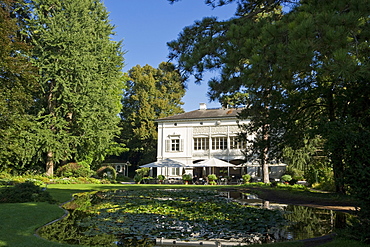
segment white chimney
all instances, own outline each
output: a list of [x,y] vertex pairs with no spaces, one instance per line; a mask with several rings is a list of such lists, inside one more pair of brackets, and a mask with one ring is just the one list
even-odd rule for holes
[[207,108],[207,107],[206,103],[200,103],[199,105],[199,109],[202,110],[206,110]]

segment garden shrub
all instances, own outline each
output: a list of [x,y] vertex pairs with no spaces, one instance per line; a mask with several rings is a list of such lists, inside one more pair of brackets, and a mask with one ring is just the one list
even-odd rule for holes
[[12,177],[10,173],[3,171],[1,171],[0,174],[0,179],[10,179]]
[[288,174],[286,174],[281,177],[281,178],[284,182],[288,182],[292,180],[292,176]]
[[140,183],[143,179],[144,178],[140,175],[136,174],[134,177],[134,179],[135,183],[140,184]]
[[56,172],[57,176],[64,177],[90,177],[92,174],[92,172],[89,165],[85,162],[80,162],[78,163],[69,163],[58,168]]
[[117,181],[122,182],[127,182],[132,180],[128,177],[122,174],[118,173],[116,179]]
[[117,173],[114,167],[110,166],[103,166],[97,170],[97,174],[99,178],[103,178],[111,180],[115,180],[117,176]]
[[328,163],[322,162],[318,162],[309,167],[309,168],[305,176],[309,184],[322,183],[327,183],[332,181],[334,184],[334,174],[333,169]]
[[0,202],[3,203],[13,203],[36,202],[45,202],[54,203],[55,201],[47,191],[39,186],[36,185],[32,182],[28,181],[24,183],[20,183],[13,186],[10,186],[5,188],[0,191]]
[[244,182],[244,183],[248,183],[250,181],[251,177],[251,175],[249,174],[244,174],[243,173],[242,178]]
[[150,168],[142,168],[135,170],[136,174],[134,177],[134,181],[139,184],[143,179],[145,176],[149,174]]
[[146,168],[142,168],[135,170],[136,174],[143,177],[148,175],[150,170],[150,168],[144,167]]
[[193,177],[192,176],[191,174],[183,174],[182,176],[182,180],[185,181],[191,181]]
[[209,181],[213,181],[217,180],[217,176],[214,174],[209,174],[208,177]]

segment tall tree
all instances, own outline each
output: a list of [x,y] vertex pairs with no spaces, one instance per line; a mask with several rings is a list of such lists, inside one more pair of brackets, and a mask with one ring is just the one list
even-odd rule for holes
[[307,1],[289,15],[286,21],[289,25],[286,29],[289,33],[289,54],[299,54],[290,58],[286,65],[295,76],[291,88],[287,91],[289,98],[287,111],[291,118],[291,123],[298,119],[302,125],[304,120],[309,123],[316,134],[322,135],[326,142],[325,146],[333,168],[337,191],[345,194],[347,168],[351,168],[351,164],[345,162],[346,147],[345,143],[349,140],[345,137],[348,132],[352,132],[354,124],[365,132],[368,127],[370,103],[369,92],[369,68],[369,18],[370,8],[366,1],[342,1],[319,3],[315,1]]
[[[242,14],[243,9],[240,8],[238,14],[243,17],[220,22],[215,18],[205,18],[200,22],[196,22],[193,26],[185,28],[177,41],[172,41],[169,45],[172,50],[170,57],[178,59],[180,67],[184,69],[186,73],[192,73],[200,80],[204,71],[208,69],[220,69],[220,76],[212,79],[209,83],[211,90],[210,95],[212,100],[219,100],[225,105],[237,105],[241,103],[245,106],[241,117],[251,119],[250,124],[242,126],[247,136],[255,135],[256,139],[247,141],[251,143],[247,151],[248,157],[257,160],[262,165],[263,179],[265,183],[269,182],[268,163],[277,159],[276,144],[280,142],[275,140],[281,135],[278,121],[273,120],[277,115],[277,105],[280,97],[281,85],[275,76],[276,72],[277,46],[270,46],[272,35],[276,39],[280,39],[276,26],[267,27],[269,23],[277,22],[283,17],[280,8],[262,12],[258,11],[253,15],[246,17],[247,13]],[[243,100],[237,99],[236,95],[247,95]]]
[[[345,130],[354,130],[353,125],[357,124],[357,131],[367,129],[369,106],[368,88],[369,58],[369,6],[367,1],[317,1],[313,0],[297,1],[263,1],[259,0],[229,1],[210,0],[205,2],[215,5],[236,2],[238,7],[234,17],[225,21],[219,21],[215,18],[206,18],[184,29],[177,40],[169,43],[171,51],[170,58],[177,59],[180,68],[188,74],[193,74],[200,80],[204,71],[211,69],[219,69],[221,76],[210,81],[212,99],[222,100],[232,97],[235,92],[248,94],[247,107],[242,117],[252,117],[252,122],[257,129],[266,129],[271,143],[263,143],[267,138],[260,138],[260,144],[270,147],[278,147],[278,139],[298,148],[303,147],[306,134],[321,135],[326,141],[326,150],[334,170],[337,191],[344,193],[346,169],[350,164],[344,164],[346,149],[343,144]],[[279,4],[294,2],[291,6],[291,11],[286,13],[280,11]],[[271,138],[274,131],[276,138]]]
[[155,161],[156,157],[157,135],[157,127],[155,123],[156,119],[178,114],[184,112],[180,105],[184,104],[181,100],[185,93],[184,81],[179,72],[172,63],[162,62],[157,69],[147,65],[143,67],[137,65],[128,71],[129,80],[127,81],[126,90],[122,102],[123,107],[121,114],[122,132],[121,137],[123,142],[130,148],[129,157],[130,161],[134,164],[140,164]]
[[112,143],[114,137],[119,131],[118,125],[119,121],[120,101],[124,84],[121,72],[123,61],[121,43],[112,41],[110,36],[114,34],[113,27],[108,20],[108,14],[105,7],[100,1],[90,0],[34,0],[32,18],[29,24],[31,37],[34,45],[33,62],[39,69],[39,84],[41,89],[35,100],[34,114],[38,117],[38,128],[33,132],[38,138],[39,147],[38,155],[46,164],[46,173],[52,176],[54,166],[63,162],[74,161],[101,161],[104,157],[106,151]]
[[25,27],[23,19],[27,17],[27,9],[25,4],[20,0],[3,0],[0,4],[0,140],[0,170],[5,168],[22,170],[27,162],[33,158],[31,152],[25,150],[32,150],[32,145],[28,142],[26,133],[32,125],[32,117],[26,113],[33,104],[32,94],[37,90],[35,79],[36,72],[28,58],[31,47],[27,42],[27,38],[20,33]]

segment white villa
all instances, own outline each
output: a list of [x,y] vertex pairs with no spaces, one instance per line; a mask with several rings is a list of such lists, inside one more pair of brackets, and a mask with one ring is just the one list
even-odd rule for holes
[[[235,165],[235,167],[229,168],[214,168],[212,172],[219,176],[222,175],[239,177],[246,172],[252,176],[257,178],[261,176],[259,165],[244,164],[244,156],[242,152],[246,148],[246,144],[239,141],[238,136],[240,132],[239,124],[245,123],[250,120],[238,120],[237,115],[242,109],[229,108],[207,109],[206,104],[200,103],[200,109],[156,120],[158,124],[158,136],[157,161],[164,160],[168,158],[177,161],[181,162],[186,165],[185,173],[192,174],[198,177],[204,176],[204,169],[200,167],[194,168],[188,167],[198,162],[212,158],[216,158],[230,163]],[[151,174],[154,176],[162,174],[169,178],[179,178],[184,172],[183,168],[169,167],[156,169],[156,174]],[[279,178],[286,168],[280,165],[272,165],[270,169],[270,177]],[[248,137],[253,139],[253,136]]]

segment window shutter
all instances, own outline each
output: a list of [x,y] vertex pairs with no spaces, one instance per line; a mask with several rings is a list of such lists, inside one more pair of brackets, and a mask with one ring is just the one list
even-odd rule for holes
[[170,152],[171,150],[171,140],[165,140],[165,150],[166,152]]
[[180,139],[180,150],[178,151],[183,152],[184,151],[184,147],[183,149],[184,144],[183,146],[184,140],[182,139]]

